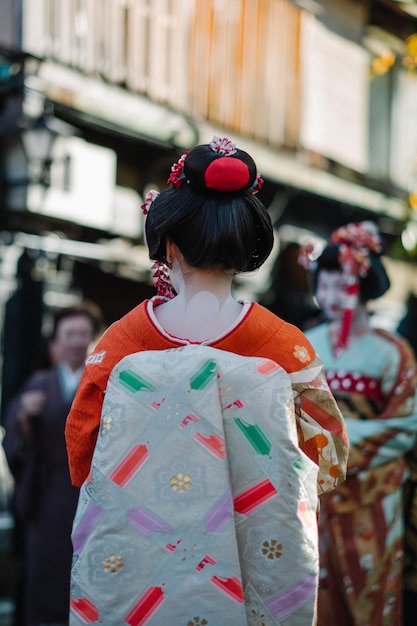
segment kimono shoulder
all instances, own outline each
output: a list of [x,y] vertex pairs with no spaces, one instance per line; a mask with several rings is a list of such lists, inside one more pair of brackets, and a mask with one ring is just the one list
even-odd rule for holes
[[86,368],[89,379],[103,391],[106,387],[108,378],[113,368],[124,356],[146,350],[161,350],[175,348],[178,344],[162,336],[150,322],[146,309],[148,301],[144,301],[119,320],[113,323],[104,333],[96,345],[94,350],[88,357],[86,361]]
[[250,312],[242,324],[223,340],[216,343],[214,347],[235,352],[235,353],[247,356],[262,356],[272,359],[288,372],[296,372],[313,363],[316,357],[316,351],[306,336],[300,329],[278,317],[268,310],[257,303],[253,303]]

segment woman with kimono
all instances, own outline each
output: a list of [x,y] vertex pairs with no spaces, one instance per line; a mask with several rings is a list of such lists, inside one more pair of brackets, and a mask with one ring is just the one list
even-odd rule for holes
[[318,563],[316,514],[319,494],[332,489],[344,479],[348,446],[343,421],[326,383],[320,361],[303,333],[257,304],[235,300],[231,294],[234,274],[258,269],[271,252],[274,232],[267,210],[255,195],[262,183],[252,158],[226,138],[213,138],[211,143],[195,147],[173,166],[166,191],[149,193],[145,205],[147,242],[157,278],[158,296],[142,303],[107,330],[90,356],[65,428],[72,481],[82,489],[73,531],[74,554],[71,595],[71,625],[107,620],[107,624],[214,624],[218,626],[259,622],[305,626],[315,621]]
[[346,481],[334,491],[321,497],[320,532],[321,567],[318,610],[320,626],[335,624],[339,626],[395,626],[402,623],[403,516],[403,486],[407,476],[405,455],[413,446],[417,429],[417,413],[414,401],[416,381],[416,365],[410,346],[398,335],[371,327],[367,306],[368,301],[382,296],[389,288],[390,282],[381,260],[382,242],[374,223],[363,222],[344,226],[335,231],[316,262],[314,269],[315,295],[329,322],[308,331],[307,335],[323,361],[330,388],[345,419],[350,443]]

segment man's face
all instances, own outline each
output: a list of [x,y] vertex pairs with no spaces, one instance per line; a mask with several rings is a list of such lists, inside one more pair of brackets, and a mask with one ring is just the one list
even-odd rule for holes
[[344,287],[344,281],[341,272],[335,271],[320,270],[318,276],[316,291],[316,298],[319,305],[323,310],[328,320],[338,320],[343,312],[343,305],[346,298]]
[[53,353],[56,360],[67,362],[71,369],[75,370],[82,365],[86,357],[87,350],[94,337],[94,330],[92,322],[89,318],[83,315],[74,315],[62,319],[58,324],[55,338],[52,344]]

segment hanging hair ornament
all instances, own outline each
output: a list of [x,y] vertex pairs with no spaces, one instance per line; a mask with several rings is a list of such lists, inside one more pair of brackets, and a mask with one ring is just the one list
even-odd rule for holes
[[370,222],[349,224],[337,229],[330,238],[329,245],[338,245],[338,260],[341,267],[344,284],[344,293],[343,312],[341,317],[339,330],[334,339],[333,350],[336,357],[340,355],[341,351],[347,348],[349,344],[349,338],[354,312],[358,302],[359,294],[360,278],[365,278],[368,274],[371,265],[369,253],[381,254],[383,249],[382,242],[374,225]]
[[156,197],[158,197],[159,193],[159,192],[155,190],[152,190],[148,191],[145,197],[145,201],[141,206],[142,211],[145,216],[148,214],[151,206]]
[[343,295],[342,312],[338,330],[332,339],[333,347],[333,352],[336,358],[340,357],[341,352],[347,348],[349,344],[350,332],[353,320],[354,311],[357,305],[359,296],[359,281],[358,277],[352,274],[342,274],[343,278]]
[[224,156],[231,156],[237,152],[236,145],[232,141],[227,138],[221,138],[215,135],[209,145],[211,149],[215,152]]
[[185,151],[177,162],[172,165],[171,169],[171,173],[167,181],[167,183],[175,188],[180,188],[185,179],[185,176],[183,172],[184,163],[185,159],[189,152],[190,151]]
[[153,264],[151,269],[154,270],[153,277],[155,280],[155,286],[157,290],[157,296],[165,298],[171,299],[175,297],[175,292],[170,281],[168,270],[165,264],[159,261]]

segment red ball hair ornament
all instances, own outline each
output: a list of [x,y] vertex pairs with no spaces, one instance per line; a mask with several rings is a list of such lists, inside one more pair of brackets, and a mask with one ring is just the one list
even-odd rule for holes
[[219,191],[226,191],[224,192],[237,191],[243,189],[248,185],[250,178],[250,173],[247,165],[238,159],[225,156],[217,159],[208,166],[205,172],[204,177],[207,188]]

